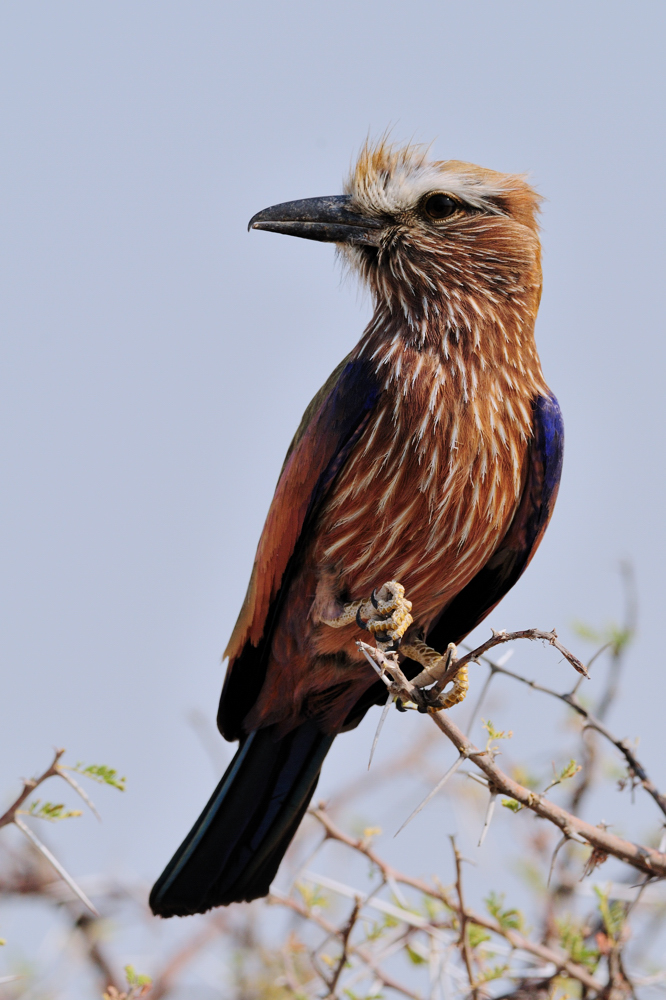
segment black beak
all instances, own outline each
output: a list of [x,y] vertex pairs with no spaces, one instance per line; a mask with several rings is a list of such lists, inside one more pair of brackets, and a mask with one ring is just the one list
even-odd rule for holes
[[306,199],[279,204],[266,209],[253,216],[248,225],[248,229],[265,230],[319,241],[354,244],[377,245],[382,224],[379,220],[369,218],[350,208],[351,198],[345,195]]

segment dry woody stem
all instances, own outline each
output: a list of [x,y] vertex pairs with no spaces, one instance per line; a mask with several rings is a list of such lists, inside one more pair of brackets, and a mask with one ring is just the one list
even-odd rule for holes
[[441,901],[448,909],[457,914],[461,922],[473,923],[503,938],[514,948],[532,954],[547,963],[552,963],[558,971],[580,982],[589,989],[600,990],[602,985],[586,968],[574,962],[567,956],[548,947],[531,941],[518,931],[501,925],[497,920],[469,908],[449,894],[441,885],[433,885],[421,879],[409,876],[392,867],[376,854],[363,838],[355,839],[339,828],[333,821],[322,805],[309,811],[322,825],[328,838],[342,843],[366,856],[381,873],[387,883],[391,881],[408,886],[425,895]]
[[[497,765],[492,751],[479,749],[455,724],[445,712],[438,710],[439,691],[434,699],[425,691],[411,683],[405,676],[395,654],[387,654],[363,642],[358,645],[373,664],[394,698],[415,704],[421,711],[427,712],[440,730],[455,746],[459,754],[471,761],[484,773],[492,789],[514,799],[517,803],[557,826],[567,837],[585,842],[594,850],[613,856],[650,876],[666,877],[666,854],[652,848],[625,840],[586,822],[539,794],[521,785],[503,772]],[[443,681],[453,680],[458,670],[467,664],[480,658],[495,646],[518,638],[541,639],[554,646],[577,671],[586,677],[587,672],[580,660],[562,646],[554,631],[543,632],[534,628],[517,632],[494,632],[492,638],[457,661],[454,657],[447,672],[451,677],[441,679],[437,686],[441,691]],[[613,742],[623,754],[636,774],[663,811],[665,803],[626,742],[616,741],[601,723],[591,717],[573,695],[557,696],[588,719],[588,723]]]

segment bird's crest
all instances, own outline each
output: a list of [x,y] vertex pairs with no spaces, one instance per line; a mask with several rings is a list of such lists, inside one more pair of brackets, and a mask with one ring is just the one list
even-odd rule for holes
[[398,145],[390,143],[386,135],[376,142],[366,141],[344,187],[345,193],[351,195],[359,209],[369,214],[393,214],[412,208],[426,192],[440,188],[475,208],[496,215],[509,214],[530,228],[537,229],[536,218],[541,198],[527,182],[526,175],[502,173],[460,161],[433,161],[428,158],[429,147],[419,144]]

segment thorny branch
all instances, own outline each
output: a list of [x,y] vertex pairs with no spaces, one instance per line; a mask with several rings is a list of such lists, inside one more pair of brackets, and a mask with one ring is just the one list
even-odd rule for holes
[[23,788],[20,794],[0,818],[0,828],[4,826],[15,822],[16,814],[32,792],[40,785],[50,778],[57,775],[62,776],[59,766],[60,761],[65,752],[65,749],[57,749],[54,754],[54,758],[49,766],[42,774],[35,778],[27,779],[23,779]]
[[567,956],[550,948],[532,941],[516,930],[465,906],[463,916],[460,903],[439,884],[433,885],[421,879],[409,876],[394,868],[377,855],[365,838],[353,838],[336,825],[321,805],[310,810],[310,814],[320,822],[326,833],[327,838],[341,843],[364,855],[380,872],[388,884],[392,881],[412,888],[424,895],[440,901],[449,910],[468,922],[473,923],[503,938],[515,949],[529,953],[547,963],[552,963],[555,969],[577,980],[590,989],[599,990],[602,985],[586,968],[574,962]]
[[[373,973],[382,985],[395,991],[412,1000],[421,1000],[418,994],[396,980],[379,967],[371,953],[363,947],[354,945],[347,942],[347,955],[357,955]],[[296,899],[273,892],[267,898],[268,904],[276,904],[289,908],[303,918],[316,924],[330,936],[338,936],[341,932],[318,912]]]
[[347,923],[339,934],[341,940],[342,950],[332,977],[328,986],[329,990],[327,999],[335,997],[338,981],[343,970],[348,961],[349,954],[350,936],[358,918],[361,905],[361,900],[357,898]]
[[502,674],[518,681],[536,691],[546,694],[563,702],[585,719],[585,728],[593,730],[599,733],[618,749],[627,762],[631,776],[635,775],[639,780],[641,785],[656,802],[662,812],[666,817],[666,796],[659,792],[636,755],[628,740],[619,738],[612,734],[599,718],[594,716],[580,701],[575,691],[568,693],[561,693],[491,662],[490,666],[491,674]]
[[[632,843],[586,822],[537,793],[521,785],[504,773],[496,764],[492,750],[480,750],[466,737],[445,712],[437,711],[437,701],[433,704],[426,693],[408,681],[398,663],[396,654],[386,653],[359,641],[359,646],[385,683],[391,694],[397,699],[415,704],[420,710],[428,713],[438,727],[449,739],[461,755],[471,760],[486,776],[493,788],[551,822],[570,838],[586,842],[595,850],[609,854],[651,876],[666,876],[666,854],[648,847]],[[495,633],[490,640],[468,654],[454,665],[457,670],[466,663],[478,658],[494,645],[509,641],[508,637],[553,638],[553,633],[543,633],[533,629],[515,633]],[[575,657],[561,646],[561,651],[568,661],[580,664],[582,673],[585,669]]]
[[52,777],[57,776],[65,780],[84,800],[96,814],[94,807],[86,794],[74,780],[64,770],[60,762],[66,750],[61,748],[55,750],[53,760],[47,769],[38,777],[30,779],[23,779],[23,789],[15,800],[0,818],[0,828],[12,824],[16,826],[49,863],[94,916],[99,916],[98,912],[87,896],[52,853],[20,817],[21,807],[36,788]]
[[[542,640],[557,649],[582,677],[588,677],[587,669],[581,661],[561,644],[554,629],[547,633],[537,629],[529,629],[513,632],[492,630],[491,638],[459,659],[455,656],[455,648],[452,644],[434,668],[426,668],[412,682],[415,687],[424,688],[433,681],[437,681],[430,690],[429,707],[444,707],[438,697],[449,682],[453,681],[460,670],[472,662],[476,662],[492,649],[500,645],[520,639],[527,639],[533,641]],[[359,642],[358,648],[371,650],[375,648]]]
[[[398,981],[383,967],[391,956],[403,952],[425,963],[430,975],[430,997],[449,995],[445,976],[453,976],[450,987],[477,1000],[493,995],[488,988],[491,978],[506,978],[516,984],[510,1000],[552,996],[557,975],[579,982],[583,997],[591,991],[601,1000],[626,1000],[633,989],[623,970],[621,953],[627,937],[621,927],[614,935],[600,917],[580,927],[582,936],[592,947],[597,964],[605,958],[609,980],[589,957],[593,952],[572,948],[558,928],[553,908],[540,941],[532,941],[522,932],[521,918],[512,924],[504,918],[517,910],[497,911],[488,902],[490,916],[468,908],[463,894],[462,857],[452,837],[456,877],[452,888],[405,874],[382,860],[372,848],[370,831],[357,840],[340,829],[323,806],[309,811],[324,830],[324,840],[336,841],[367,858],[381,876],[381,883],[368,894],[322,877],[321,885],[354,900],[351,911],[340,926],[323,916],[315,897],[303,890],[303,900],[274,892],[267,901],[287,910],[326,936],[310,953],[311,967],[302,965],[297,953],[309,950],[292,935],[280,953],[284,974],[268,979],[282,996],[339,1000],[342,996],[357,997],[355,983],[365,978],[371,985],[361,995],[374,998],[384,988],[412,1000],[421,1000],[410,984]],[[399,699],[426,712],[459,751],[454,768],[468,760],[478,769],[491,796],[482,837],[487,829],[495,796],[503,793],[563,831],[550,867],[553,874],[558,849],[572,839],[593,848],[589,861],[610,854],[647,874],[638,893],[651,881],[666,874],[666,836],[657,851],[615,837],[601,827],[594,827],[505,775],[495,764],[496,748],[490,743],[480,750],[437,708],[437,698],[461,667],[483,658],[490,668],[487,682],[500,673],[565,703],[584,719],[584,731],[596,731],[617,748],[627,763],[630,775],[638,779],[666,816],[666,800],[651,781],[628,741],[615,738],[598,712],[589,711],[578,699],[578,685],[565,694],[525,678],[487,657],[492,648],[519,638],[542,640],[554,646],[583,677],[586,668],[560,644],[555,633],[533,630],[494,633],[491,639],[457,661],[455,648],[444,658],[439,677],[425,676],[409,683],[400,667],[397,656],[360,644],[386,685],[390,701]],[[209,915],[192,936],[173,952],[150,988],[149,999],[170,996],[184,968],[217,938],[240,942],[230,910]],[[56,775],[67,780],[92,808],[84,792],[58,767],[62,751],[57,751],[49,768],[37,778],[25,782],[20,795],[0,819],[0,826],[13,824],[22,829],[21,808],[37,785]],[[72,923],[86,937],[88,957],[106,982],[112,982],[113,972],[98,944],[95,920],[81,915],[72,896]],[[446,916],[426,904],[424,918],[404,900],[400,885],[445,906]],[[365,931],[368,907],[385,912],[384,936],[376,939]],[[487,959],[499,948],[528,966],[503,965],[494,973]],[[550,898],[575,891],[577,875],[550,889]],[[505,940],[505,946],[494,942],[486,954],[481,930]],[[319,953],[329,939],[337,942],[334,960]],[[395,761],[372,773],[394,777]],[[396,904],[377,897],[385,886],[391,890]],[[410,748],[409,763],[416,763],[423,748]],[[544,855],[550,857],[549,839],[541,833]],[[568,878],[565,862],[559,861],[558,878]],[[635,985],[657,982],[632,976]],[[623,909],[625,920],[637,900],[632,901]],[[606,691],[617,685],[617,669]],[[240,946],[257,948],[257,938]],[[358,792],[368,779],[363,779],[351,791]],[[330,968],[318,970],[321,957]],[[305,879],[317,883],[307,872]]]
[[588,673],[584,664],[572,653],[561,644],[554,629],[549,632],[541,631],[535,628],[513,632],[508,632],[504,630],[492,632],[492,637],[484,643],[463,657],[453,666],[454,674],[463,666],[477,660],[491,649],[502,644],[524,638],[532,641],[541,640],[549,644],[559,651],[581,676],[588,677]]

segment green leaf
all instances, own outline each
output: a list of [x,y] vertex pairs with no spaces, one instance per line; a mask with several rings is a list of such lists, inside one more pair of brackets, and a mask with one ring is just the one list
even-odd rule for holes
[[572,777],[582,769],[572,757],[568,765],[566,765],[558,775],[558,780],[563,781]]
[[489,982],[493,980],[503,978],[504,975],[509,967],[509,965],[505,963],[506,964],[492,966],[484,971],[480,981],[483,982]]
[[118,777],[118,773],[116,769],[107,767],[106,765],[91,765],[85,766],[80,761],[75,766],[70,769],[81,775],[89,778],[102,784],[106,784],[121,791],[125,791],[125,787],[126,777]]
[[483,942],[491,940],[491,936],[486,929],[479,925],[468,921],[467,928],[468,939],[472,950]]
[[582,767],[572,758],[569,762],[559,773],[555,771],[554,779],[550,783],[544,790],[543,794],[564,781],[573,777],[582,770]]
[[634,631],[620,626],[612,622],[601,629],[595,629],[586,623],[576,619],[572,624],[573,631],[583,640],[600,645],[610,645],[613,655],[618,656],[627,647],[634,637]]
[[516,799],[510,798],[502,798],[502,806],[509,809],[515,813],[517,813],[522,810],[523,806]]
[[443,901],[426,895],[422,897],[423,912],[430,922],[432,922],[440,918],[444,913],[449,912]]
[[317,906],[323,908],[329,906],[329,899],[324,893],[320,886],[309,883],[298,882],[295,887],[300,894],[308,908],[311,909]]
[[26,810],[18,810],[22,813],[53,822],[70,818],[78,817],[82,815],[82,810],[68,810],[63,803],[55,804],[48,801],[41,804],[41,800],[35,800],[31,802]]
[[542,783],[541,778],[528,770],[525,766],[519,764],[512,766],[510,773],[514,781],[523,786],[534,791],[538,790]]
[[484,901],[489,914],[495,919],[504,930],[509,929],[520,931],[524,925],[524,918],[522,914],[519,910],[514,908],[504,909],[504,905],[505,895],[496,893],[492,890],[489,895]]
[[569,955],[573,961],[593,971],[599,962],[600,955],[597,949],[588,947],[585,943],[586,929],[581,925],[568,920],[556,921],[562,947]]
[[413,949],[413,947],[408,943],[405,948],[407,954],[412,964],[416,965],[420,965],[426,963],[427,959]]
[[605,641],[602,633],[585,622],[576,618],[571,624],[572,629],[579,638],[592,643],[601,644]]
[[509,739],[513,737],[513,732],[500,731],[495,729],[491,720],[482,720],[483,727],[488,733],[490,740],[495,739]]
[[604,892],[599,886],[594,886],[594,890],[598,900],[599,909],[607,935],[614,942],[618,942],[620,938],[626,917],[626,909],[624,904],[620,901],[616,900],[611,903],[609,899],[609,891]]
[[363,922],[363,927],[365,934],[365,941],[369,942],[377,940],[382,937],[387,928],[385,921],[371,921],[367,920]]
[[130,989],[145,986],[151,984],[152,978],[146,975],[138,975],[132,965],[126,965],[124,968],[127,984]]

